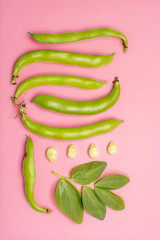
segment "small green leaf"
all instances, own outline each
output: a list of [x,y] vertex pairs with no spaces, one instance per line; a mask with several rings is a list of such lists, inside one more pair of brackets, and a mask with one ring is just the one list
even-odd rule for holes
[[72,169],[71,174],[71,178],[73,181],[82,185],[86,185],[91,183],[100,177],[100,176],[103,172],[107,165],[107,163],[102,161],[93,161],[91,162],[79,165],[76,167]]
[[88,187],[83,187],[82,192],[82,200],[84,209],[91,215],[96,218],[102,220],[105,218],[106,212],[106,207],[99,199],[96,195],[93,189],[92,189]]
[[82,223],[83,219],[83,209],[81,195],[74,185],[73,185],[69,182],[63,179],[60,179],[57,186],[56,190],[55,199],[56,197],[56,202],[58,206],[62,212],[76,223],[78,224]]
[[127,184],[130,180],[129,178],[123,175],[118,174],[114,174],[114,175],[107,176],[97,181],[95,184],[96,187],[100,187],[105,188],[109,190],[113,190],[121,188]]
[[108,190],[103,188],[95,187],[95,192],[98,197],[101,201],[101,202],[105,204],[109,207],[115,210],[123,210],[125,208],[125,204],[122,198],[121,198],[117,195]]

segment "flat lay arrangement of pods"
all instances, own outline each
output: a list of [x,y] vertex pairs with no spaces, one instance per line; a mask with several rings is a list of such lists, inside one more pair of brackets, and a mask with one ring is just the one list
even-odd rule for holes
[[[73,168],[69,177],[62,176],[54,171],[51,172],[59,178],[55,193],[55,197],[57,205],[62,212],[76,223],[78,224],[82,223],[84,210],[94,217],[100,220],[104,220],[106,213],[106,206],[115,210],[123,210],[125,206],[124,200],[110,190],[118,189],[124,186],[129,182],[129,177],[118,174],[110,175],[100,179],[99,178],[106,168],[107,163],[102,161],[92,161],[77,166]],[[106,133],[113,130],[120,125],[123,121],[116,119],[108,119],[87,125],[72,127],[68,128],[49,126],[36,122],[26,116],[25,110],[26,106],[25,101],[21,104],[18,103],[21,94],[30,89],[38,86],[51,85],[62,85],[86,89],[97,89],[102,87],[106,82],[79,76],[63,75],[38,75],[30,78],[22,82],[17,88],[15,94],[12,98],[13,103],[17,108],[20,104],[19,112],[23,125],[31,132],[40,136],[47,138],[63,140],[75,140],[88,138],[100,134]],[[31,102],[46,110],[57,112],[64,114],[85,115],[91,115],[106,111],[116,104],[120,96],[121,89],[118,77],[115,77],[112,89],[109,94],[104,97],[90,101],[77,101],[69,100],[48,95],[40,94],[34,97]],[[70,52],[65,52],[53,50],[36,50],[28,53],[19,58],[14,67],[12,77],[12,84],[15,85],[22,69],[31,64],[41,62],[50,62],[92,68],[103,66],[111,63],[115,54],[105,55],[91,54],[93,55]],[[101,37],[116,37],[121,39],[124,47],[125,54],[128,48],[128,40],[126,36],[120,32],[109,28],[100,28],[98,29],[91,29],[79,32],[71,32],[55,34],[47,33],[29,33],[34,40],[46,44],[68,43]],[[36,171],[34,161],[34,146],[31,137],[26,136],[26,145],[25,156],[23,162],[23,167],[24,185],[26,198],[31,207],[37,211],[44,213],[51,213],[52,210],[44,208],[38,205],[34,198],[34,191],[36,175]],[[46,156],[50,161],[54,161],[57,156],[56,148],[50,147],[46,151]],[[95,144],[91,144],[88,151],[89,156],[95,160],[98,156],[98,149]],[[74,145],[70,145],[67,150],[67,156],[71,159],[77,156],[77,150]],[[116,153],[116,146],[114,142],[110,142],[107,149],[108,153],[112,155]],[[78,183],[83,187],[80,193],[72,182]]]

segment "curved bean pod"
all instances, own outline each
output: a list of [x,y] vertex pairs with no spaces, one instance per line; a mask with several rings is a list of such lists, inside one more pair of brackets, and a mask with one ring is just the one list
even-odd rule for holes
[[113,83],[113,87],[111,92],[106,96],[102,98],[90,101],[76,101],[64,99],[48,95],[37,95],[31,102],[35,103],[41,107],[46,109],[48,110],[55,111],[61,113],[69,114],[86,115],[90,115],[95,114],[106,111],[106,110],[110,108],[116,103],[119,98],[120,94],[120,84],[118,79],[117,76],[115,80]]
[[89,39],[93,39],[99,37],[117,37],[122,39],[124,47],[124,52],[127,52],[128,44],[128,40],[126,36],[122,33],[116,30],[109,28],[99,28],[97,29],[90,29],[83,31],[75,32],[57,33],[59,34],[51,33],[32,33],[28,32],[33,38],[35,40],[39,42],[50,44],[65,43],[74,42]]
[[12,99],[15,105],[17,105],[17,101],[20,95],[24,92],[34,87],[45,85],[63,85],[81,88],[86,89],[97,89],[103,86],[106,82],[104,81],[99,81],[88,78],[80,77],[76,76],[60,75],[41,75],[33,77],[32,77],[22,82],[18,87],[15,94],[14,98]]
[[36,177],[36,173],[34,161],[34,148],[32,139],[30,137],[26,136],[26,151],[25,156],[23,162],[23,172],[25,187],[25,194],[29,204],[30,204],[31,207],[37,211],[44,213],[50,213],[53,212],[47,209],[43,208],[36,203],[34,197],[34,190]]
[[25,67],[31,64],[39,62],[52,62],[64,64],[80,66],[94,68],[92,67],[97,67],[109,64],[113,60],[114,54],[110,55],[93,55],[85,54],[70,52],[65,52],[53,50],[36,50],[38,51],[33,51],[26,54],[19,58],[14,67],[12,79],[12,84],[16,84],[16,78],[17,78],[20,71]]
[[96,135],[108,132],[116,128],[122,121],[115,119],[111,119],[102,121],[91,125],[87,125],[78,127],[68,128],[61,128],[48,126],[34,122],[26,116],[25,112],[24,111],[24,107],[22,106],[20,110],[20,113],[22,121],[25,127],[32,132],[43,137],[55,139],[66,140],[75,140],[88,138]]

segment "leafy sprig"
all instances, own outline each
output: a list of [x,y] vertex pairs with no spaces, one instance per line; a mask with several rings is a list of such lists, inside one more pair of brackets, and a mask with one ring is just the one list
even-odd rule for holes
[[[71,219],[78,224],[82,223],[83,219],[83,210],[84,210],[94,217],[101,220],[105,219],[106,211],[106,204],[110,208],[117,210],[122,210],[125,208],[125,204],[122,198],[110,191],[111,190],[115,190],[123,187],[130,181],[128,177],[119,174],[115,174],[107,176],[97,181],[96,180],[101,176],[107,165],[107,163],[102,161],[94,161],[79,165],[72,169],[70,177],[66,177],[59,174],[54,171],[52,171],[53,174],[60,178],[56,188],[56,192],[55,196],[57,205],[62,212]],[[74,185],[70,181],[77,183],[83,186],[81,194]],[[92,183],[96,181],[94,184],[88,185]],[[93,185],[94,189],[90,188]]]

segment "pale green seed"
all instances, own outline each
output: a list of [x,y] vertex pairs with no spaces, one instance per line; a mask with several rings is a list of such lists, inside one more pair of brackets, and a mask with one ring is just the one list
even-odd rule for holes
[[114,142],[110,142],[110,144],[108,146],[107,150],[110,155],[112,155],[116,154],[117,150],[116,146]]
[[52,147],[51,147],[47,149],[46,154],[47,158],[52,162],[56,159],[56,149]]
[[89,153],[88,151],[90,157],[94,159],[95,158],[97,158],[99,153],[98,152],[98,147],[97,149],[96,145],[92,144],[91,145],[89,149]]
[[68,157],[72,159],[73,157],[74,159],[77,154],[77,151],[74,145],[70,145],[68,148],[68,154],[67,152]]

